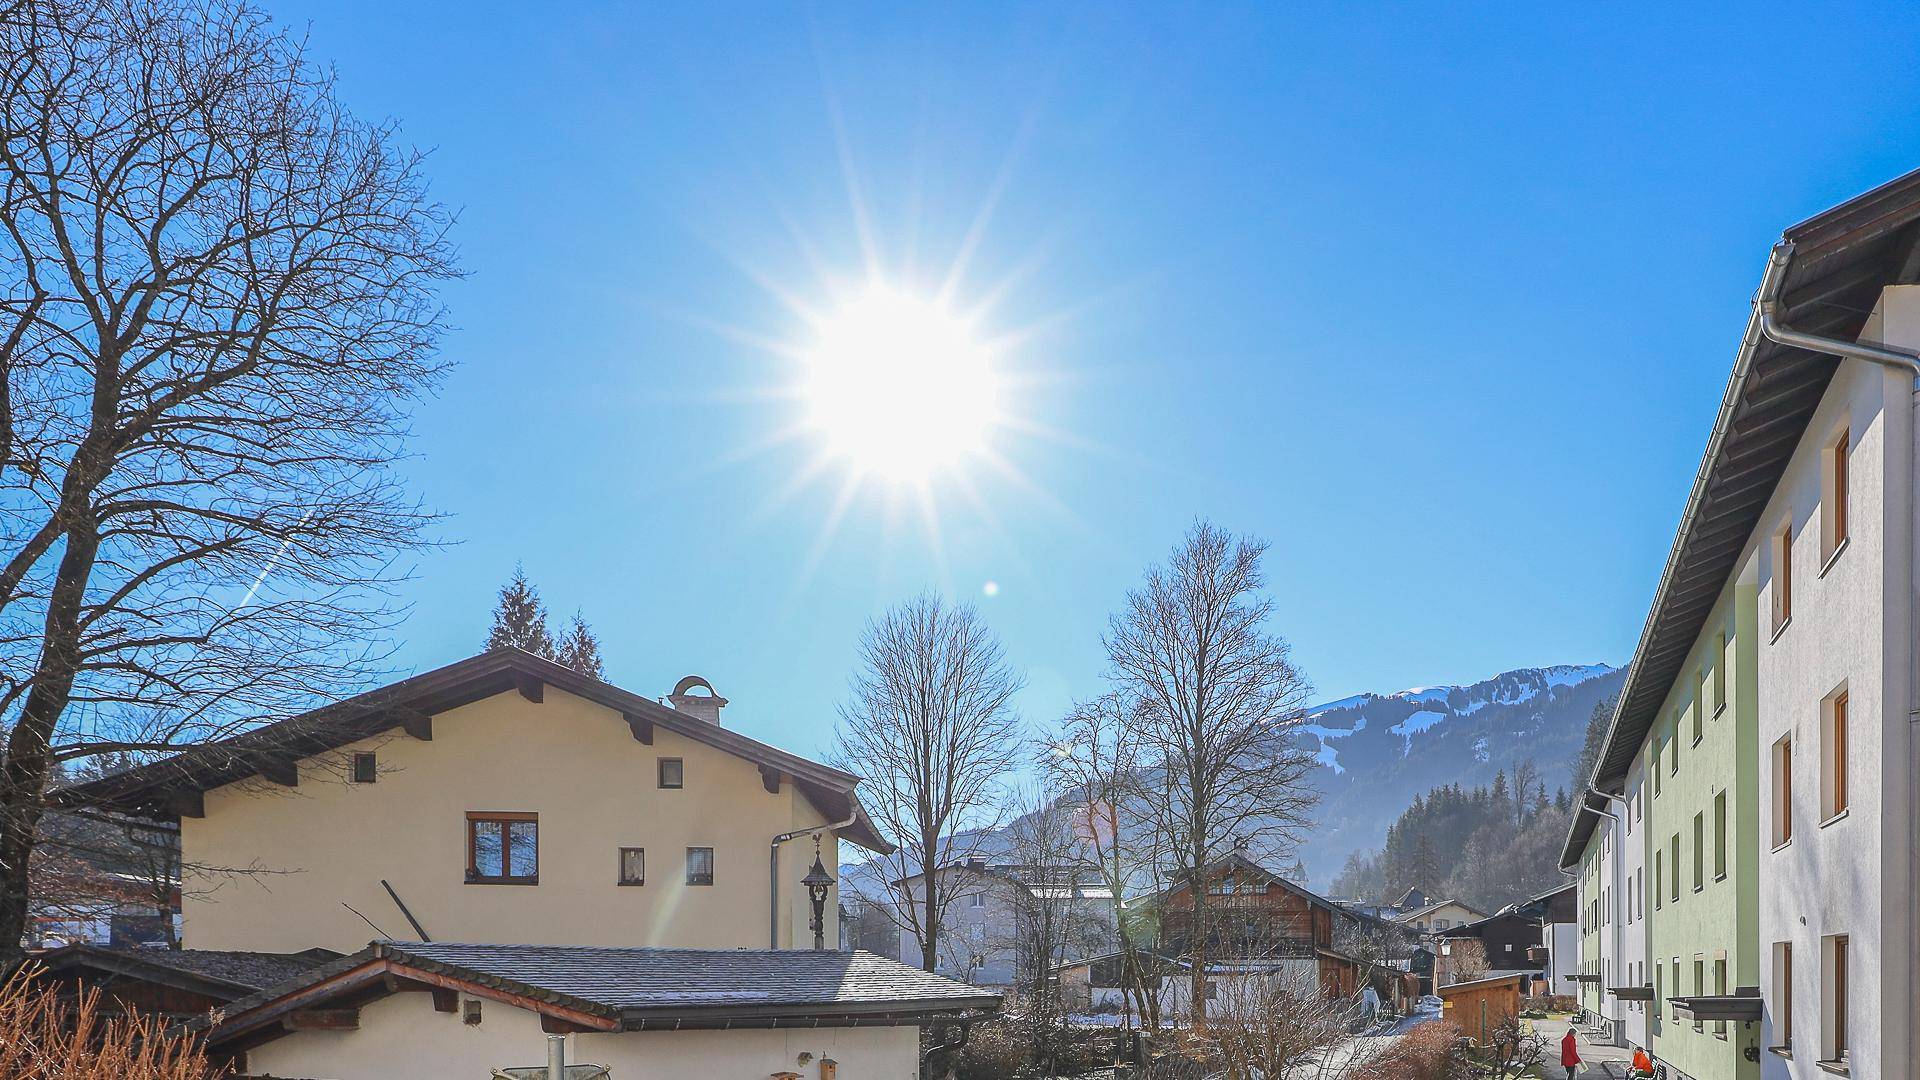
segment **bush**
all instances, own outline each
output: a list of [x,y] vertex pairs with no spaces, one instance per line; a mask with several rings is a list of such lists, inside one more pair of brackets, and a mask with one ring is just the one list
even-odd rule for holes
[[13,1080],[207,1080],[226,1071],[210,1069],[201,1049],[191,1039],[167,1034],[158,1019],[106,1017],[99,1010],[99,990],[89,989],[70,1001],[61,999],[52,989],[36,985],[30,968],[21,970],[0,987],[0,1076]]
[[1420,1024],[1398,1038],[1392,1047],[1379,1058],[1362,1065],[1356,1072],[1354,1080],[1462,1080],[1471,1075],[1469,1062],[1461,1048],[1461,1030],[1447,1021]]

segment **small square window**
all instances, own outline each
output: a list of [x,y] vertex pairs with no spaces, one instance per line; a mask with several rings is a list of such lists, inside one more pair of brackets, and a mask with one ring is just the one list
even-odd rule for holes
[[645,881],[645,863],[644,848],[636,847],[621,847],[619,851],[619,884],[625,886],[643,885]]
[[661,758],[658,762],[658,786],[663,789],[679,789],[683,787],[684,774],[682,758]]
[[713,849],[709,847],[688,847],[686,851],[687,862],[686,883],[691,886],[711,886],[714,882],[714,870]]
[[365,784],[375,783],[377,776],[377,768],[376,755],[371,752],[357,752],[352,755],[351,782]]
[[975,892],[968,895],[968,906],[971,908],[983,908],[985,905],[985,897],[983,893]]

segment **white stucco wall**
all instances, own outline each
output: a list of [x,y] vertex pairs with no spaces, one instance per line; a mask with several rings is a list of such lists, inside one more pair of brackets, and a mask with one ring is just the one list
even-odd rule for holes
[[[485,1080],[496,1067],[545,1065],[547,1040],[536,1014],[493,1001],[482,1002],[482,1023],[467,1026],[460,1015],[435,1012],[429,994],[405,991],[362,1007],[358,1031],[299,1031],[251,1050],[247,1064],[251,1074],[322,1080]],[[837,1061],[837,1080],[918,1080],[918,1028],[905,1026],[577,1034],[568,1037],[568,1062],[608,1065],[612,1080],[761,1080],[775,1073],[792,1071],[809,1080],[819,1080],[821,1058]],[[798,1063],[802,1052],[812,1056],[806,1065]]]
[[[1848,934],[1852,965],[1850,1024],[1852,1078],[1909,1077],[1914,1005],[1909,957],[1912,898],[1909,690],[1913,430],[1911,376],[1851,359],[1843,361],[1767,509],[1749,551],[1761,560],[1761,610],[1765,619],[1777,581],[1770,540],[1784,521],[1794,528],[1791,623],[1760,646],[1758,657],[1761,847],[1760,887],[1761,984],[1767,1009],[1761,1045],[1778,1046],[1780,1022],[1772,945],[1785,940],[1793,944],[1794,1055],[1762,1052],[1763,1077],[1827,1077],[1816,1061],[1821,1034],[1823,938]],[[1849,542],[1823,571],[1820,533],[1821,452],[1844,425],[1851,430]],[[1844,685],[1849,702],[1849,808],[1843,816],[1821,823],[1821,703]],[[1889,288],[1862,338],[1920,347],[1920,286]],[[1792,840],[1773,850],[1771,823],[1777,810],[1771,763],[1774,744],[1788,732],[1793,735]]]
[[[204,817],[182,820],[182,846],[188,866],[258,870],[253,875],[189,872],[182,893],[186,948],[294,951],[320,946],[351,953],[380,935],[350,909],[357,909],[394,939],[416,936],[379,882],[388,880],[435,941],[765,949],[769,935],[768,842],[777,833],[825,824],[827,819],[789,782],[768,794],[756,764],[656,726],[651,747],[635,741],[619,713],[548,686],[539,704],[510,691],[435,715],[431,742],[387,735],[300,765],[300,784],[291,790],[252,780],[207,792]],[[538,885],[466,884],[466,813],[490,810],[539,814]],[[780,944],[810,946],[810,903],[799,883],[815,855],[805,837],[782,846]],[[685,882],[685,852],[690,845],[714,848],[714,885],[692,887]],[[358,748],[376,752],[381,772],[373,784],[345,783],[341,760]],[[646,884],[618,885],[618,848],[646,848]],[[657,786],[657,761],[664,756],[684,759],[685,787],[665,790]],[[826,866],[837,867],[837,845],[830,835],[822,848]],[[827,918],[826,942],[837,944],[838,919]]]

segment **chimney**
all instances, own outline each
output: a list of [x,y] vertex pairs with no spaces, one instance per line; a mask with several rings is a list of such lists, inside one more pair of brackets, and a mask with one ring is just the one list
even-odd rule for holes
[[[698,719],[718,725],[720,721],[720,710],[728,703],[728,699],[720,697],[708,681],[697,675],[688,675],[678,682],[667,699],[673,709]],[[705,688],[705,693],[690,693],[696,688]]]

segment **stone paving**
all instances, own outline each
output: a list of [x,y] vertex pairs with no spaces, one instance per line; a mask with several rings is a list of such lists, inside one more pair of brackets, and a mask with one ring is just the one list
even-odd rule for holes
[[[1629,1048],[1592,1043],[1585,1033],[1576,1029],[1576,1045],[1583,1062],[1577,1073],[1577,1080],[1623,1080],[1627,1076],[1632,1053]],[[1569,1018],[1563,1015],[1530,1021],[1534,1028],[1548,1044],[1546,1059],[1542,1070],[1545,1075],[1556,1078],[1564,1077],[1564,1069],[1558,1065],[1560,1042],[1569,1025]]]

